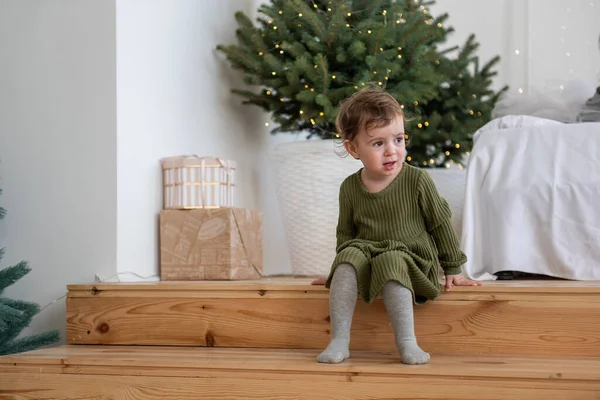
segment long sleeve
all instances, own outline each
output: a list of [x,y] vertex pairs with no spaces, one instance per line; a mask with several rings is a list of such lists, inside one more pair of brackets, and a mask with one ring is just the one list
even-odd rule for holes
[[345,242],[354,238],[356,234],[356,228],[353,221],[353,213],[352,206],[344,189],[346,185],[342,184],[339,193],[339,213],[336,234],[337,241],[336,248],[337,250]]
[[428,173],[423,172],[420,177],[418,186],[419,200],[419,205],[425,220],[427,231],[432,237],[437,247],[440,264],[446,275],[453,275],[460,274],[462,265],[467,261],[466,255],[461,251],[459,242],[453,229],[451,223],[451,211],[447,202],[439,193],[432,179]]

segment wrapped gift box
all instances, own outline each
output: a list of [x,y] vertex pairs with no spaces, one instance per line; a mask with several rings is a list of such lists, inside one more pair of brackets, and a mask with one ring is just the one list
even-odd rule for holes
[[201,157],[194,155],[163,158],[161,161],[163,173],[163,183],[164,209],[190,209],[207,208],[234,207],[235,173],[237,166],[235,161],[221,159],[217,157]]
[[186,210],[162,210],[160,214],[160,257],[161,281],[224,280],[253,280],[261,278],[263,267],[263,241],[262,212],[241,208],[225,208],[207,209]]

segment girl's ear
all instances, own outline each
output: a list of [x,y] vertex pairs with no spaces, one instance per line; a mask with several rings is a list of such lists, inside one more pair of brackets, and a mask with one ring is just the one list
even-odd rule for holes
[[356,147],[353,141],[349,140],[344,140],[343,145],[344,143],[344,146],[350,155],[352,155],[355,159],[359,160],[359,156],[356,150]]

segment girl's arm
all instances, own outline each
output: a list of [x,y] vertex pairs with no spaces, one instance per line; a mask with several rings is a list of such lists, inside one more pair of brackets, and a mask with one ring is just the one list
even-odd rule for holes
[[356,228],[354,224],[352,204],[350,202],[346,193],[346,185],[343,183],[340,188],[338,199],[339,205],[339,210],[338,221],[336,229],[336,239],[337,237],[336,249],[346,242],[354,238],[356,234]]
[[[345,192],[345,186],[343,182],[340,188],[339,195],[339,210],[338,221],[336,229],[336,250],[347,241],[353,239],[356,233],[356,228],[353,221],[353,213],[352,206]],[[310,283],[313,285],[325,285],[328,276],[323,277],[319,277]]]
[[420,178],[418,187],[419,205],[425,220],[427,230],[434,240],[437,247],[440,264],[446,275],[457,275],[461,273],[461,267],[467,260],[466,256],[460,248],[459,241],[451,225],[451,212],[447,202],[439,193],[432,178],[427,172],[423,171]]

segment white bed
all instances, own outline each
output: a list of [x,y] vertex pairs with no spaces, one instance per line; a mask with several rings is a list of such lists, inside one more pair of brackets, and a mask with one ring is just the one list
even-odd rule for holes
[[600,280],[600,123],[568,124],[540,118],[521,116],[508,116],[491,121],[474,135],[474,146],[469,159],[466,180],[461,245],[468,258],[463,273],[472,279],[483,280],[496,279],[494,273],[509,270],[577,280]]

